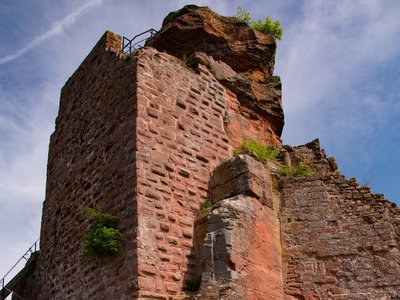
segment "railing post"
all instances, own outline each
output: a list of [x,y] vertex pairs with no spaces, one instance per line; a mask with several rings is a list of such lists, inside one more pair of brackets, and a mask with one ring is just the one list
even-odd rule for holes
[[3,278],[2,281],[2,287],[1,292],[2,290],[2,295],[1,296],[3,300],[5,297],[5,278]]

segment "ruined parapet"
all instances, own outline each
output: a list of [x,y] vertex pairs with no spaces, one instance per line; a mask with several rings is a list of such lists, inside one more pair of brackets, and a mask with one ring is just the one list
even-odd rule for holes
[[250,156],[240,154],[232,158],[215,169],[211,178],[210,183],[212,201],[216,203],[207,218],[207,232],[205,236],[201,259],[204,270],[201,276],[201,287],[195,299],[282,299],[283,295],[281,272],[281,253],[278,212],[272,208],[272,201],[280,201],[272,196],[271,175],[267,168]]
[[291,146],[285,145],[283,148],[283,157],[287,164],[295,166],[301,164],[306,165],[310,167],[315,171],[319,173],[329,173],[337,171],[338,168],[334,157],[327,158],[324,150],[321,149],[319,139],[316,139],[306,144],[299,146]]
[[346,179],[338,171],[333,158],[327,159],[323,150],[320,149],[318,141],[314,141],[303,146],[285,148],[289,150],[291,158],[296,164],[301,163],[310,165],[317,173],[302,177],[281,177],[280,184],[282,197],[281,218],[281,228],[284,289],[288,299],[396,299],[400,297],[400,266],[398,262],[400,258],[400,211],[395,204],[384,199],[382,195],[372,194],[369,187],[359,185],[355,179]]

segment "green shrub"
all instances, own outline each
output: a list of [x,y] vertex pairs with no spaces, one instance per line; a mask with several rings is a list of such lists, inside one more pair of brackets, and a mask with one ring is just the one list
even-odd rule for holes
[[263,33],[272,35],[276,38],[280,40],[281,40],[283,34],[283,30],[280,25],[280,21],[278,19],[274,22],[272,22],[270,18],[266,16],[265,23],[260,20],[256,21],[252,21],[252,25],[254,29]]
[[102,206],[96,206],[96,208],[86,208],[84,211],[86,215],[90,217],[93,221],[90,229],[85,238],[84,247],[84,255],[88,257],[94,258],[102,254],[114,254],[118,251],[121,234],[117,228],[116,228],[118,220],[116,216],[103,212]]
[[314,174],[316,172],[313,170],[308,166],[301,164],[297,165],[297,166],[290,168],[286,166],[282,167],[278,169],[278,173],[283,176],[290,177],[301,177],[306,176],[310,174]]
[[197,210],[197,217],[200,218],[207,215],[211,210],[213,206],[212,202],[208,199],[204,199],[204,201],[200,203],[199,208]]
[[243,9],[239,6],[237,8],[237,12],[235,16],[234,17],[234,23],[237,24],[243,24],[250,25],[250,21],[251,17],[249,12]]
[[249,150],[253,152],[259,157],[256,159],[263,163],[265,163],[268,159],[271,160],[276,161],[280,154],[280,150],[276,148],[269,146],[263,144],[255,140],[244,140],[240,146],[239,148],[235,149],[234,153],[237,154],[242,153],[247,150]]

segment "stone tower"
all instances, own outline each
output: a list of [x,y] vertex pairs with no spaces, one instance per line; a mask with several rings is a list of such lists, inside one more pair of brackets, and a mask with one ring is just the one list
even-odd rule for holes
[[[36,292],[32,299],[347,299],[400,299],[400,213],[396,206],[353,180],[347,180],[338,172],[334,158],[327,159],[317,140],[300,147],[283,146],[280,139],[284,123],[281,102],[281,81],[273,72],[276,44],[273,37],[235,23],[233,18],[222,17],[205,7],[188,6],[167,16],[159,33],[147,41],[147,46],[130,56],[122,53],[121,36],[107,31],[62,89],[59,113],[50,143],[46,197],[43,209],[40,253],[35,272]],[[82,255],[82,244],[91,223],[83,211],[98,204],[119,218],[118,228],[122,235],[117,255],[89,259]],[[259,162],[252,152],[232,156],[244,139],[259,141],[279,149],[282,156],[276,161]],[[284,177],[277,171],[283,166],[307,165],[314,170],[313,174],[301,177]],[[211,199],[214,205],[208,215],[198,218],[197,211],[204,199]]]

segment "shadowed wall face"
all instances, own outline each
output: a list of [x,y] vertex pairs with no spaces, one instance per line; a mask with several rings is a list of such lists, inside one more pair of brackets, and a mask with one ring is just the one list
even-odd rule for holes
[[[117,299],[124,295],[136,296],[136,256],[136,198],[134,193],[136,185],[135,151],[136,147],[136,97],[135,90],[136,66],[134,61],[126,61],[119,58],[115,50],[120,48],[120,36],[107,32],[62,89],[59,113],[56,122],[56,128],[51,137],[48,164],[47,186],[43,212],[41,239],[41,251],[38,263],[38,272],[41,289],[38,299],[71,299],[104,297]],[[82,256],[84,236],[88,232],[90,219],[83,212],[86,207],[93,207],[99,203],[106,211],[115,214],[119,219],[119,228],[122,234],[121,248],[116,257],[104,257],[98,260],[91,260]]]

